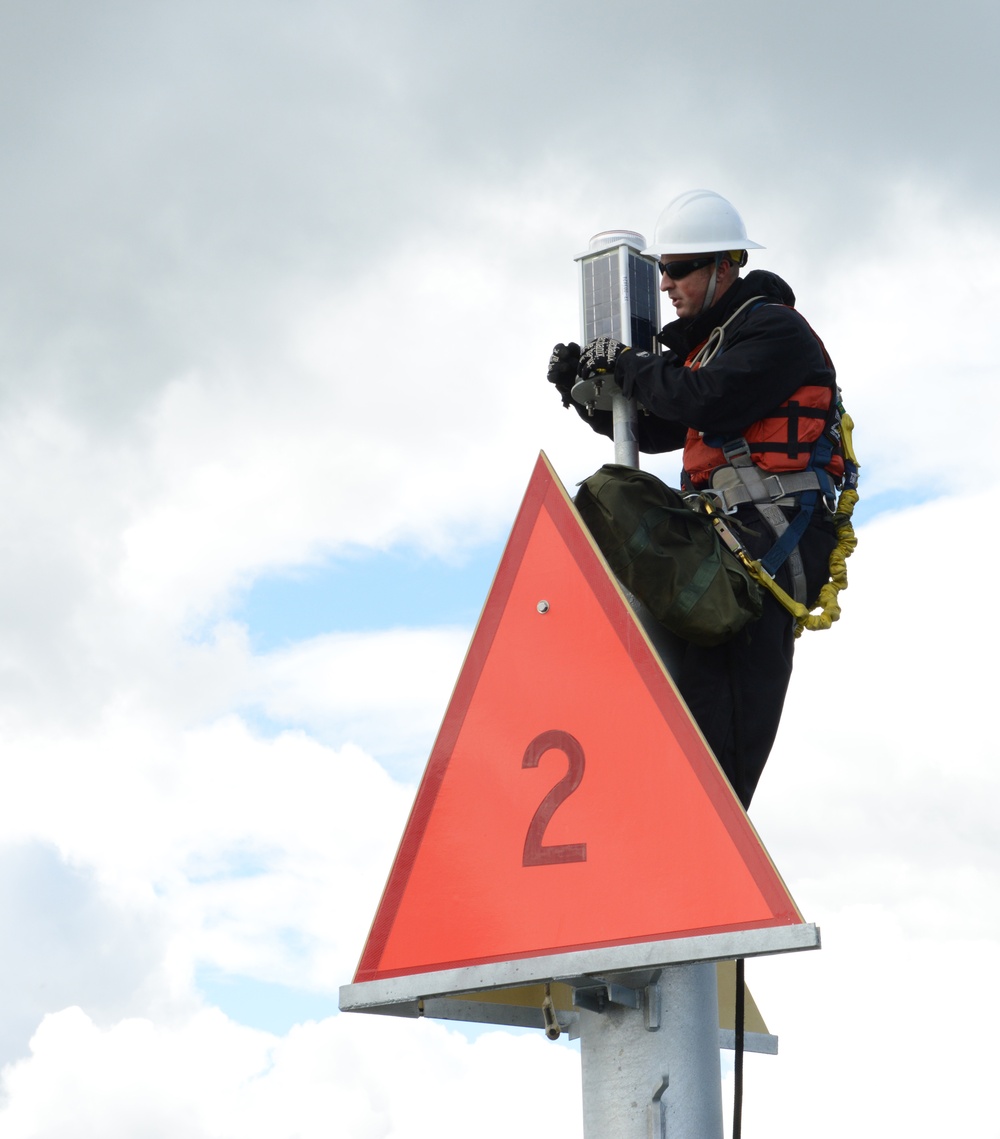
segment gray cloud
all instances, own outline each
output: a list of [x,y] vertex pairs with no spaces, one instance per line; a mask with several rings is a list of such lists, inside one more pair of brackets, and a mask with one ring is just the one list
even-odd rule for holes
[[105,898],[91,872],[68,865],[51,845],[34,841],[0,846],[0,904],[5,932],[0,947],[0,1003],[5,1011],[0,1026],[0,1065],[27,1054],[29,1040],[44,1015],[77,1004],[100,1023],[147,1011],[154,995],[155,979],[165,947],[152,916],[126,910]]
[[272,7],[258,1],[234,6],[95,4],[8,5],[2,18],[0,139],[5,153],[4,220],[0,225],[0,365],[7,390],[41,389],[97,421],[115,421],[140,408],[170,377],[234,352],[252,354],[275,331],[281,299],[304,282],[344,282],[370,257],[383,257],[423,227],[444,231],[471,194],[542,168],[552,183],[604,182],[610,200],[641,202],[648,226],[667,195],[712,178],[757,216],[770,207],[805,217],[805,231],[859,243],[889,224],[880,189],[887,179],[942,181],[980,198],[996,171],[988,121],[994,83],[987,55],[999,18],[991,8],[968,2],[942,15],[903,4],[810,9],[784,2],[724,8],[633,1],[610,15],[604,5],[559,2],[499,11],[447,2],[427,8],[400,1],[368,6],[294,3],[276,23]]

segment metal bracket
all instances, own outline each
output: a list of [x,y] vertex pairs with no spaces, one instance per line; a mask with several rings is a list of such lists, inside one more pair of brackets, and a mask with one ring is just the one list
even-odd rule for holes
[[579,379],[571,388],[571,395],[575,402],[582,404],[587,408],[588,415],[593,415],[593,409],[612,410],[614,396],[621,395],[621,390],[612,373],[597,372],[584,379]]
[[661,1026],[661,995],[659,986],[655,980],[644,988],[644,1005],[645,1025],[646,1031],[657,1031]]
[[594,1012],[603,1013],[609,1004],[636,1009],[642,1008],[644,1004],[643,990],[635,989],[612,982],[600,982],[573,990],[573,1005]]

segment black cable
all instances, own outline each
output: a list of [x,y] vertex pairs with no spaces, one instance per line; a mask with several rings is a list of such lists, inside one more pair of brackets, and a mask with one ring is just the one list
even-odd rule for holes
[[732,1139],[741,1139],[742,1121],[744,1037],[745,1033],[745,959],[737,959],[735,963],[736,970],[735,1017],[734,1080],[734,1098]]

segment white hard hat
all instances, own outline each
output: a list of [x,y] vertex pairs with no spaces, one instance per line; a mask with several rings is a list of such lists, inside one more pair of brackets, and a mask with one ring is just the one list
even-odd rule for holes
[[642,251],[644,255],[658,259],[665,254],[692,254],[765,248],[748,239],[743,221],[733,206],[714,191],[699,189],[686,192],[673,199],[661,213],[657,221],[652,242]]

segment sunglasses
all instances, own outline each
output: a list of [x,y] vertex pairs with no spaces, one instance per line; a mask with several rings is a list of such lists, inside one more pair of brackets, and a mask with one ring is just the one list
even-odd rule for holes
[[699,258],[688,260],[679,260],[657,263],[661,274],[665,274],[673,280],[680,280],[692,273],[704,267],[715,264],[717,257],[713,256]]

